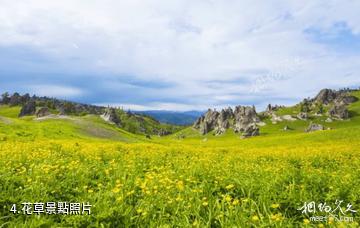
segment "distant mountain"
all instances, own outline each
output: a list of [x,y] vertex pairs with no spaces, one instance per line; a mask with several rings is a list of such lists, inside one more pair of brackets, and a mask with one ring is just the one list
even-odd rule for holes
[[150,110],[148,111],[134,111],[134,113],[147,115],[152,117],[162,123],[172,124],[177,125],[190,125],[199,117],[205,113],[201,111],[193,111],[179,112],[175,111],[155,110]]

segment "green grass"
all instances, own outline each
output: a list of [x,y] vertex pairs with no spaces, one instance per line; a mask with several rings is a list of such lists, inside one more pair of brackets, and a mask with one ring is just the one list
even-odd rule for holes
[[13,118],[17,118],[20,112],[21,108],[21,107],[18,106],[10,107],[6,105],[0,105],[0,116],[4,117]]

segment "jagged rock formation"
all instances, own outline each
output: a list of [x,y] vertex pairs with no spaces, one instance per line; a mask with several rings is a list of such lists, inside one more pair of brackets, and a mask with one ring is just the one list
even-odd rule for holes
[[34,115],[36,111],[36,104],[34,100],[32,100],[28,101],[26,104],[25,103],[21,109],[19,116],[20,117],[22,117],[28,115]]
[[41,117],[47,116],[51,114],[50,110],[46,107],[41,107],[36,113],[36,117],[40,118]]
[[341,119],[341,120],[350,118],[349,117],[349,111],[347,109],[345,104],[340,104],[336,103],[329,111],[329,116],[333,118]]
[[[258,117],[254,105],[253,107],[237,106],[234,111],[234,116],[235,120],[234,131],[237,133],[249,131],[249,130],[257,128],[256,125],[255,124],[261,121]],[[250,127],[250,125],[255,125],[255,126]],[[253,133],[256,134],[256,132]],[[257,131],[258,133],[258,128]]]
[[252,123],[248,125],[243,129],[243,132],[242,137],[247,137],[258,136],[259,134],[259,129],[255,123]]
[[336,99],[335,102],[335,103],[347,105],[355,102],[358,101],[358,98],[354,96],[346,95],[342,94],[344,95],[338,96],[340,97]]
[[201,122],[199,127],[201,134],[205,134],[209,132],[215,128],[215,123],[217,122],[217,118],[219,114],[216,110],[212,111],[214,110],[209,109],[205,116],[199,117],[202,118]]
[[228,129],[230,126],[230,122],[228,121],[234,117],[234,114],[231,108],[227,108],[229,109],[222,110],[219,115],[217,121],[215,128],[215,133],[216,135],[220,135],[224,133],[225,133],[226,129]]
[[265,112],[267,113],[271,113],[280,109],[281,108],[285,107],[283,106],[277,105],[273,106],[270,104],[268,104],[268,105]]
[[113,123],[119,126],[121,125],[121,122],[117,114],[115,109],[113,108],[108,108],[104,111],[106,112],[100,116],[104,119],[104,120],[108,122]]
[[319,92],[319,93],[313,100],[312,98],[313,106],[316,106],[316,104],[321,105],[328,105],[326,106],[332,105],[328,113],[328,116],[332,118],[341,119],[348,119],[349,117],[349,112],[346,106],[358,100],[357,97],[353,96],[349,94],[349,90],[341,90],[337,91],[328,89],[324,89]]
[[234,111],[230,108],[224,109],[220,112],[213,110],[209,109],[204,116],[197,119],[193,126],[195,129],[199,130],[202,135],[206,134],[213,130],[215,135],[220,135],[224,133],[228,128],[233,128],[235,133],[242,133],[244,137],[259,135],[259,129],[256,124],[260,122],[259,118],[254,107],[237,106]]
[[332,102],[339,96],[339,92],[333,91],[335,90],[327,89],[322,89],[318,94],[313,100],[314,101],[323,104],[328,104]]
[[348,91],[342,90],[337,91],[329,89],[322,89],[315,98],[310,101],[315,102],[321,104],[327,105],[331,103],[344,104],[346,105],[357,101],[358,100],[356,97],[349,95]]

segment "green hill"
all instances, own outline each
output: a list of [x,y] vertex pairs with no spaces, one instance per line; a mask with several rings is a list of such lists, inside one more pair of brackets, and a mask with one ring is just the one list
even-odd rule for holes
[[[100,121],[98,117],[105,113],[108,108],[104,107],[84,104],[62,100],[54,98],[31,96],[27,94],[23,95],[16,93],[9,95],[8,93],[4,93],[0,102],[0,115],[3,118],[13,118],[16,124],[19,116],[25,116],[20,119],[31,119],[36,120],[35,116],[42,117],[38,119],[46,119],[47,121],[36,121],[42,123],[38,125],[41,126],[45,124],[43,122],[49,123],[53,121],[55,126],[60,121],[65,122],[63,127],[74,125],[85,134],[94,135],[103,138],[109,138],[111,139],[117,135],[109,132],[109,125],[104,125],[104,121]],[[139,135],[157,135],[161,136],[173,133],[183,128],[184,127],[168,124],[164,124],[149,116],[144,114],[136,114],[119,109],[113,108],[118,120],[120,121],[116,126],[124,131]],[[29,122],[23,122],[24,125],[29,125]],[[45,127],[51,128],[51,124]],[[119,129],[115,129],[115,133],[119,131]],[[112,127],[110,131],[114,130]]]

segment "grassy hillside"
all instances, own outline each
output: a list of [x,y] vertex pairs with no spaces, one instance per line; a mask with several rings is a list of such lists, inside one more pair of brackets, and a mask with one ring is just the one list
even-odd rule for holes
[[[333,131],[344,129],[343,131],[346,131],[346,129],[355,127],[360,126],[360,97],[360,91],[355,91],[350,94],[358,98],[359,98],[359,101],[349,105],[348,107],[350,114],[351,118],[347,120],[335,120],[329,123],[324,121],[328,118],[325,114],[322,116],[312,116],[307,120],[300,120],[290,121],[284,120],[275,124],[273,124],[269,116],[262,120],[267,124],[264,126],[260,126],[260,134],[261,136],[255,139],[246,139],[249,140],[262,140],[263,137],[268,141],[268,137],[279,136],[281,137],[289,135],[298,134],[302,135],[306,137],[312,133],[305,133],[305,131],[311,123],[317,123],[322,125],[326,128],[330,128],[332,132]],[[227,140],[234,141],[235,139],[236,143],[244,141],[238,137],[240,136],[233,133],[233,130],[229,129],[225,134],[218,136],[214,136],[212,131],[211,133],[204,135],[202,135],[191,127],[189,127],[167,137],[168,139],[181,140],[187,142],[183,139],[197,139],[209,141],[218,140],[221,142],[225,142]],[[300,112],[299,105],[297,105],[290,107],[284,107],[275,112],[278,116],[289,115],[295,116]],[[290,130],[284,132],[284,126],[288,126]],[[327,110],[330,108],[325,106],[324,109]],[[327,134],[327,132],[323,132],[322,134]]]
[[91,115],[82,116],[82,117],[77,116],[57,117],[58,116],[40,118],[30,117],[17,118],[20,107],[14,107],[0,106],[0,137],[3,140],[20,140],[24,141],[31,140],[70,139],[85,139],[83,140],[100,139],[130,142],[146,139],[144,138],[146,137],[133,134],[116,127],[115,126],[104,121],[99,116]]
[[151,117],[144,114],[140,114],[128,113],[122,110],[117,110],[117,113],[120,118],[121,122],[121,128],[129,132],[131,132],[135,134],[140,134],[157,135],[161,132],[168,134],[176,132],[182,129],[184,127],[169,124],[161,123],[155,119]]
[[[159,227],[333,227],[337,226],[358,227],[359,213],[345,212],[346,216],[354,218],[354,222],[338,222],[334,218],[321,222],[310,222],[311,214],[303,214],[298,209],[308,202],[326,203],[334,208],[336,200],[343,200],[344,211],[348,202],[357,211],[360,207],[360,175],[360,101],[349,106],[352,116],[351,120],[325,123],[323,116],[307,121],[281,122],[273,125],[268,119],[263,120],[268,124],[260,128],[261,136],[244,139],[230,131],[221,136],[201,135],[190,127],[171,135],[149,139],[129,133],[103,121],[100,117],[91,115],[61,119],[36,120],[32,117],[16,118],[17,108],[0,107],[0,225],[7,227]],[[26,202],[89,202],[92,206],[92,215],[30,215],[14,214],[9,211],[14,203],[21,212],[21,203]],[[303,132],[312,120],[333,129],[309,133]],[[294,111],[295,106],[278,111],[284,114]],[[291,126],[292,131],[282,131],[285,125]],[[329,216],[324,212],[316,212],[316,216]],[[340,211],[335,211],[334,216],[343,216]]]

